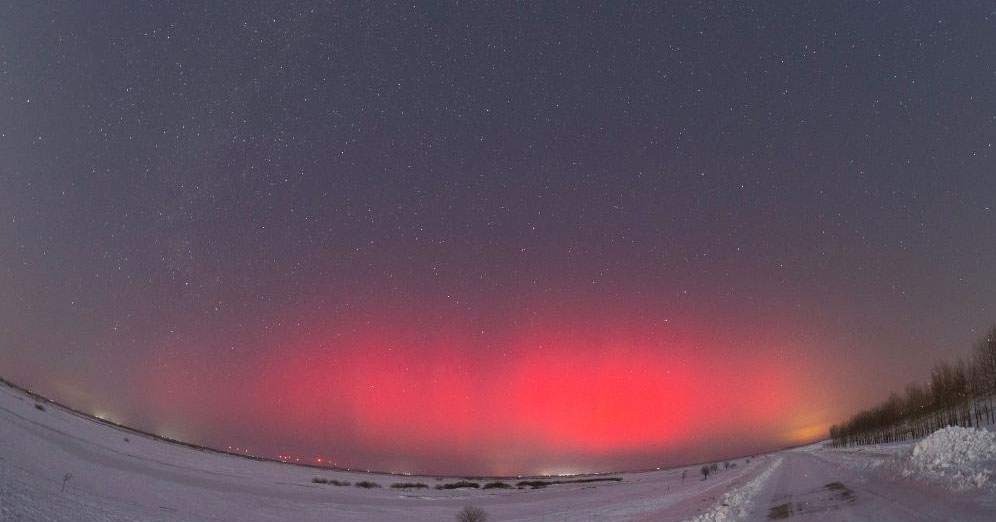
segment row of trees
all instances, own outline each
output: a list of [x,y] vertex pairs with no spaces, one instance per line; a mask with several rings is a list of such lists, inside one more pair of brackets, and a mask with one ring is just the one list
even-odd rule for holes
[[993,398],[996,393],[996,325],[975,346],[969,361],[959,360],[954,363],[940,362],[934,365],[928,384],[909,384],[903,395],[894,393],[885,401],[870,409],[858,413],[842,424],[830,427],[831,446],[839,446],[892,442],[921,437],[948,425],[975,426],[994,423]]

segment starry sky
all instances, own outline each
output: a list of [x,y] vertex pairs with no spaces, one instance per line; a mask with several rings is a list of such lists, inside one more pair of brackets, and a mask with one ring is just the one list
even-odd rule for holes
[[761,451],[822,437],[828,425],[926,373],[934,360],[962,355],[996,318],[996,157],[996,5],[991,2],[789,2],[349,3],[297,2],[14,2],[0,6],[0,375],[86,412],[160,434],[210,446],[365,469],[435,473],[553,473],[651,468]]

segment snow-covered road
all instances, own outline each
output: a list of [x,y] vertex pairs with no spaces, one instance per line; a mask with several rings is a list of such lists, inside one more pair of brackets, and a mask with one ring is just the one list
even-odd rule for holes
[[840,452],[829,450],[783,451],[783,461],[760,494],[750,520],[835,521],[996,521],[996,500],[983,492],[969,493],[956,493],[934,486],[898,478],[874,466],[874,459],[885,459],[887,455],[861,455],[854,452]]

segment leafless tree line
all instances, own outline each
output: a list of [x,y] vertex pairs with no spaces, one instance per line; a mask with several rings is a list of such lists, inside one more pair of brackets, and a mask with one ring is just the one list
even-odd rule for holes
[[933,367],[929,382],[922,384],[908,384],[904,394],[893,393],[887,400],[870,409],[857,413],[845,422],[830,428],[831,445],[836,447],[852,445],[886,443],[922,437],[936,430],[950,425],[975,426],[994,423],[993,399],[996,394],[996,325],[975,346],[972,356],[967,361],[959,359],[956,363],[939,362]]

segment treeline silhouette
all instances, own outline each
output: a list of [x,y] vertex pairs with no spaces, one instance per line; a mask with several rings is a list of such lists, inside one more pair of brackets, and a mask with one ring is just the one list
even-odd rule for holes
[[939,362],[934,365],[928,382],[924,385],[915,383],[907,385],[904,394],[892,393],[888,399],[872,408],[858,413],[842,424],[830,427],[830,444],[836,447],[852,445],[886,443],[922,437],[948,425],[975,426],[994,423],[993,398],[996,393],[996,326],[993,326],[981,341],[977,342],[969,361],[960,359],[954,363]]

